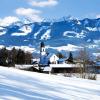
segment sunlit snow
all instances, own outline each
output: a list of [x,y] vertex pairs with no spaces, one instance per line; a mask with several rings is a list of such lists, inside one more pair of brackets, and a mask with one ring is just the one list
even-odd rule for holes
[[51,29],[49,29],[41,36],[41,40],[46,39],[50,39],[51,35],[50,37]]
[[29,32],[30,34],[32,30],[31,27],[27,26],[23,26],[20,30],[23,32],[19,33],[13,33],[10,35],[15,36],[24,36],[29,34]]
[[81,46],[77,46],[70,44],[69,44],[66,46],[54,47],[49,47],[49,48],[55,49],[59,51],[65,50],[66,51],[76,51],[82,48]]
[[77,78],[73,78],[53,75],[49,75],[40,73],[30,72],[19,70],[11,68],[0,67],[0,100],[100,100],[100,81],[95,81],[83,79]]
[[6,31],[2,31],[1,33],[0,31],[0,36],[6,34]]
[[86,27],[86,29],[88,29],[90,31],[97,31],[98,30],[95,26],[95,28],[90,27]]
[[[63,36],[67,36],[67,37],[73,37],[73,38],[76,37],[76,38],[84,38],[85,37],[85,31],[82,30],[80,33],[78,33],[74,31],[66,31],[63,33]],[[71,33],[69,34],[69,33]],[[70,34],[72,34],[70,35]]]

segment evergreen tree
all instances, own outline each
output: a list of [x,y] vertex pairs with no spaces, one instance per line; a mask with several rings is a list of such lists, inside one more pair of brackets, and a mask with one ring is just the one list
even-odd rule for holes
[[17,58],[17,64],[25,64],[25,54],[23,50],[19,49],[18,51]]
[[57,57],[62,58],[64,58],[64,55],[62,53],[58,52],[57,55]]
[[17,62],[17,57],[18,51],[19,50],[15,49],[15,46],[11,51],[12,63],[12,64],[14,67]]
[[1,49],[0,52],[0,65],[6,66],[8,63],[8,49],[7,51],[6,47],[5,47]]
[[26,52],[25,55],[25,64],[31,64],[32,62],[32,54],[30,52]]
[[73,63],[73,55],[70,51],[69,56],[67,60],[68,62]]

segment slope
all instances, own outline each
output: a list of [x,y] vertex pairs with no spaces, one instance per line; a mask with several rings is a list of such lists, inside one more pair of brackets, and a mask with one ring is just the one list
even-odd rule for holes
[[0,67],[0,100],[100,100],[100,81],[84,80],[85,79],[70,78],[61,76],[49,75],[40,73],[30,72],[20,70],[11,68],[8,68]]

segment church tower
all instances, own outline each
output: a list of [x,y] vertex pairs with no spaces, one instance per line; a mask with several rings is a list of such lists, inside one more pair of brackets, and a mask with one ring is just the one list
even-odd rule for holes
[[40,60],[39,64],[43,66],[46,65],[47,65],[47,56],[45,46],[44,42],[41,42],[40,45]]
[[46,55],[45,45],[44,42],[41,42],[40,47],[40,55],[42,56]]

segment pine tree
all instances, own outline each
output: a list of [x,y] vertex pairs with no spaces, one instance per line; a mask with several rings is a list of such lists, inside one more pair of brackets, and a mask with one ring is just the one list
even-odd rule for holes
[[17,62],[17,57],[18,51],[19,50],[15,49],[15,46],[11,51],[12,63],[12,64],[14,67]]
[[67,60],[69,63],[73,63],[73,55],[70,51],[69,56]]
[[62,58],[64,58],[64,55],[62,53],[58,52],[57,55],[57,57]]
[[17,58],[17,64],[25,64],[25,54],[23,50],[19,49],[18,51]]
[[1,49],[0,52],[0,65],[6,66],[8,62],[8,49],[7,51],[6,47],[5,47]]
[[31,64],[32,62],[32,54],[30,52],[26,52],[25,55],[25,64]]

